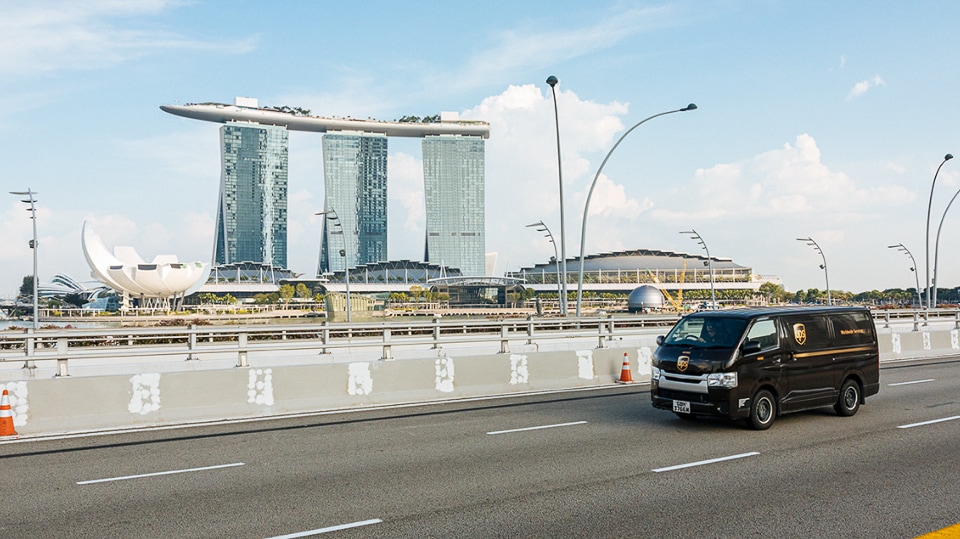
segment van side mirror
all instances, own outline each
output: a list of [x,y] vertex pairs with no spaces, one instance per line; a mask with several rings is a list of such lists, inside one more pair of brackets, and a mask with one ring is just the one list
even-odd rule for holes
[[743,354],[747,355],[759,353],[762,347],[759,341],[747,341],[741,348]]
[[664,340],[664,336],[662,335],[660,335],[656,337],[656,342],[658,346],[662,344]]

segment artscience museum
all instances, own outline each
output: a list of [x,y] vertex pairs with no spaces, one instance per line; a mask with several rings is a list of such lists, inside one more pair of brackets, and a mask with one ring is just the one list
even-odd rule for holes
[[82,247],[85,258],[92,271],[93,276],[123,295],[123,306],[130,307],[130,300],[135,300],[138,307],[164,309],[175,308],[187,296],[197,291],[206,281],[210,272],[209,264],[197,261],[186,263],[179,262],[175,255],[158,255],[150,263],[143,260],[133,247],[123,246],[114,246],[112,254],[88,223],[84,222],[82,230]]

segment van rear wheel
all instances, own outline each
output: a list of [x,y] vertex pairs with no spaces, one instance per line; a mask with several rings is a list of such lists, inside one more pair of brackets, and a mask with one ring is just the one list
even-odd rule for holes
[[837,403],[833,406],[836,413],[841,416],[852,416],[857,413],[860,406],[861,398],[861,393],[859,384],[854,379],[847,379],[842,386],[840,394]]
[[774,397],[768,390],[761,390],[754,395],[751,406],[750,415],[746,421],[748,426],[756,430],[766,430],[772,425],[776,417],[776,402]]

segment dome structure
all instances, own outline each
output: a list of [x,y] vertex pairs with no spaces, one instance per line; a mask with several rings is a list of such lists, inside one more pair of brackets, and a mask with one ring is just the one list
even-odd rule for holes
[[169,307],[170,299],[182,298],[198,290],[205,283],[210,271],[209,264],[201,262],[180,263],[175,255],[157,255],[152,262],[145,262],[132,246],[115,246],[112,255],[101,239],[85,221],[82,231],[82,247],[85,258],[94,276],[111,288],[129,297],[139,298],[142,307]]
[[646,310],[662,310],[664,297],[661,291],[657,287],[650,285],[643,285],[633,290],[629,295],[627,301],[628,311],[632,313],[642,312]]

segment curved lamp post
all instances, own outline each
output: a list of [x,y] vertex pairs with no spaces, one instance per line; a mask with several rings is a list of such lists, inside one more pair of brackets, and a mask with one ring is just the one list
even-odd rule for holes
[[821,255],[823,263],[820,268],[824,270],[826,282],[828,305],[832,305],[829,283],[827,264],[824,253],[818,244],[811,238],[807,237],[808,238],[797,238],[798,241],[802,241],[807,243],[807,245],[813,246],[817,252]]
[[[558,282],[558,303],[560,300],[560,295],[562,292],[561,275],[556,243],[552,234],[547,226],[542,220],[535,223],[527,225],[525,227],[537,227],[535,231],[542,232],[546,232],[545,237],[549,238],[549,242],[552,243],[555,254],[554,258]],[[562,308],[561,309],[561,314],[564,314]]]
[[[345,236],[344,238],[344,248],[340,249],[339,253],[344,260],[346,287],[346,301],[347,321],[348,323],[352,322],[351,306],[349,265],[346,250]],[[334,221],[336,227],[340,229],[342,234],[343,228],[340,220],[335,210],[333,209],[315,213],[315,215],[322,215],[326,217],[326,219]]]
[[613,152],[626,137],[638,127],[648,121],[658,117],[679,112],[691,111],[697,109],[696,105],[692,103],[685,107],[678,109],[659,113],[648,117],[635,124],[626,131],[617,141],[609,151],[603,160],[595,176],[587,194],[582,221],[582,225],[580,241],[580,246],[578,280],[576,307],[576,317],[581,315],[585,243],[587,219],[591,197],[603,168]]
[[33,330],[39,329],[38,300],[38,279],[37,268],[38,254],[37,225],[35,204],[37,201],[34,197],[37,193],[28,188],[26,192],[10,192],[10,194],[28,197],[21,202],[27,203],[31,206],[27,211],[31,211],[31,216],[33,232],[33,239],[28,243],[33,252],[33,324]]
[[929,237],[930,233],[930,216],[932,205],[932,200],[937,177],[943,165],[949,160],[953,158],[953,155],[948,153],[944,157],[944,159],[938,167],[935,174],[932,182],[928,204],[928,208],[926,220],[926,232],[925,236],[926,250],[926,277],[925,284],[926,290],[927,310],[935,306],[932,302],[930,286],[931,284],[930,267]]
[[933,309],[937,307],[937,292],[938,270],[938,250],[940,234],[947,212],[960,193],[959,189],[949,201],[944,211],[938,226],[935,240],[934,253],[934,258],[932,302]]
[[711,310],[715,310],[717,305],[716,300],[714,282],[714,274],[712,264],[712,259],[708,247],[700,235],[693,228],[689,231],[682,231],[681,234],[686,234],[691,235],[690,239],[697,240],[706,252],[707,256],[707,264],[709,268],[711,292]]
[[901,252],[903,252],[911,259],[912,267],[910,267],[910,271],[914,273],[916,282],[916,288],[918,305],[921,309],[923,305],[920,294],[919,279],[916,262],[911,252],[901,242],[900,244],[887,246],[890,248],[894,248]]
[[557,147],[559,185],[560,227],[560,257],[559,262],[561,270],[561,281],[560,310],[562,316],[567,316],[568,312],[566,252],[565,245],[565,230],[564,207],[561,150],[557,102],[555,87],[559,81],[557,77],[551,75],[545,81],[551,88],[554,103]]

